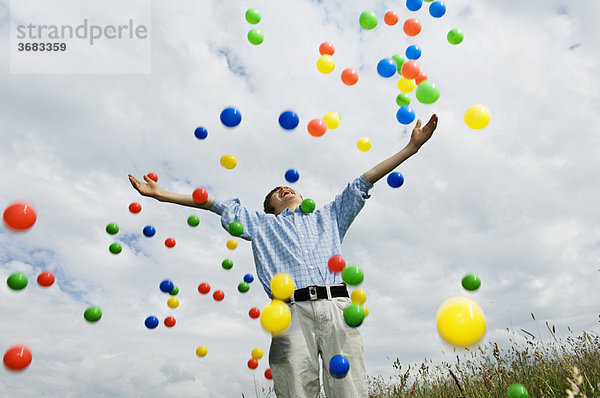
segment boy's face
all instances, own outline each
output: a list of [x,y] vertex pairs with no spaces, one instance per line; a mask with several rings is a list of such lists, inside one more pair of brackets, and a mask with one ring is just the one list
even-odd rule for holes
[[282,186],[271,196],[270,201],[272,205],[275,209],[283,210],[289,205],[297,202],[302,200],[302,196],[298,192],[291,188],[286,186]]

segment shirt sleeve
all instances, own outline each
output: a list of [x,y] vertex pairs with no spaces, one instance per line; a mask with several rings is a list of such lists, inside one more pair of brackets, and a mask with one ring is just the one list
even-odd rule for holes
[[349,183],[342,193],[336,196],[335,200],[333,201],[332,210],[337,221],[340,239],[342,240],[351,224],[364,205],[366,199],[370,198],[369,191],[373,186],[373,184],[366,180],[364,176],[362,175],[350,183]]
[[239,236],[246,240],[251,241],[256,232],[259,225],[261,214],[257,211],[249,211],[246,207],[242,206],[238,198],[231,198],[227,199],[215,199],[210,209],[213,212],[221,216],[221,223],[224,229],[227,231],[230,224],[235,221],[240,222],[243,227],[243,233]]

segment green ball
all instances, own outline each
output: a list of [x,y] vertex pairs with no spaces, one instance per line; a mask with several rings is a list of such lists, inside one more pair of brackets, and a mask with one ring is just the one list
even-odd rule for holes
[[109,251],[113,254],[119,254],[122,250],[122,245],[116,242],[114,243],[112,243],[109,247]]
[[99,307],[94,306],[90,306],[92,307],[87,308],[84,313],[84,318],[89,322],[97,322],[102,316],[102,312]]
[[177,295],[179,293],[179,289],[178,286],[174,286],[170,293],[169,294],[173,296]]
[[425,80],[418,85],[416,92],[416,97],[418,101],[424,104],[431,104],[435,102],[439,99],[440,95],[440,91],[436,84],[428,80]]
[[230,223],[228,227],[228,232],[233,236],[238,237],[242,234],[244,230],[243,225],[239,222],[235,221],[231,223]]
[[356,265],[351,265],[344,268],[342,272],[342,278],[345,283],[352,286],[358,285],[362,282],[364,278],[364,274],[362,270]]
[[230,259],[226,259],[222,261],[222,267],[227,270],[231,269],[233,266],[234,265],[232,260]]
[[106,232],[111,235],[117,234],[119,230],[119,228],[117,224],[115,223],[111,223],[106,226]]
[[195,215],[192,215],[187,218],[187,222],[189,226],[194,227],[199,225],[200,221],[199,217]]
[[378,22],[376,14],[372,11],[363,11],[360,16],[359,19],[360,26],[364,29],[368,30],[372,29],[376,27]]
[[245,16],[245,18],[249,24],[258,24],[261,20],[261,16],[259,10],[255,8],[251,8],[246,11]]
[[314,211],[316,206],[314,200],[307,198],[308,199],[304,199],[301,204],[301,210],[306,213],[310,213]]
[[447,39],[449,43],[455,45],[459,44],[463,41],[464,37],[464,35],[460,29],[455,28],[455,29],[450,30],[447,35]]
[[529,398],[529,395],[527,390],[523,385],[516,383],[510,385],[507,391],[508,398]]
[[481,285],[481,280],[474,274],[468,274],[463,277],[461,284],[466,290],[473,291],[478,290]]
[[396,61],[397,67],[397,71],[400,75],[401,73],[401,69],[403,65],[406,61],[406,58],[399,54],[396,54],[391,57]]
[[365,311],[364,306],[356,303],[352,303],[344,309],[343,314],[345,320],[348,325],[352,327],[357,327],[361,325],[365,317]]
[[248,33],[248,39],[251,44],[256,45],[260,45],[264,40],[264,34],[258,29],[251,29]]
[[238,284],[238,291],[242,293],[249,291],[250,287],[250,285],[246,282],[240,282],[242,283]]
[[400,93],[396,98],[396,102],[399,106],[408,105],[409,105],[411,101],[410,97],[406,94],[404,93]]
[[28,280],[24,273],[17,272],[10,275],[7,279],[7,283],[8,287],[14,290],[20,290],[26,287],[28,283]]

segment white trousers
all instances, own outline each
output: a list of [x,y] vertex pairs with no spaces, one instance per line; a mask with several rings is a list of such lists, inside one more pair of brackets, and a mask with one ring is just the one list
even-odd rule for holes
[[[319,372],[319,355],[323,366],[323,387],[327,398],[367,398],[367,382],[364,361],[364,353],[362,337],[358,329],[348,326],[343,317],[343,309],[352,302],[349,298],[340,297],[329,300],[325,299],[289,303],[291,314],[291,323],[288,329],[280,335],[272,337],[269,355],[269,361],[274,383],[274,388],[277,398],[318,398],[320,393]],[[332,357],[339,354],[343,355],[348,359],[350,366],[349,373],[342,379],[334,378],[329,372],[329,362]]]

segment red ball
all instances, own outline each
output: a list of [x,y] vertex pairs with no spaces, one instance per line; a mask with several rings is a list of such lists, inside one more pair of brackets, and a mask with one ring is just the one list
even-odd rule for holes
[[264,375],[266,379],[271,380],[272,380],[272,376],[271,369],[269,368],[265,370]]
[[249,360],[247,364],[250,369],[256,369],[258,366],[258,360],[253,358]]
[[19,371],[23,370],[29,366],[32,360],[32,356],[31,352],[29,348],[23,345],[14,345],[8,349],[4,355],[3,361],[6,367],[11,370],[15,371]]
[[260,312],[259,308],[255,307],[254,307],[249,310],[249,316],[254,319],[258,318],[260,316]]
[[14,231],[24,231],[30,228],[35,224],[37,216],[34,208],[28,203],[24,201],[19,201],[13,203],[6,208],[3,215],[5,225]]
[[321,119],[313,119],[308,123],[307,128],[309,134],[315,137],[319,137],[325,134],[327,127],[325,120]]
[[194,190],[192,194],[193,201],[198,204],[202,204],[206,202],[208,198],[208,194],[205,188],[201,187]]
[[165,326],[169,327],[173,327],[176,323],[176,321],[174,317],[170,316],[166,318],[165,317],[164,322]]
[[420,72],[420,68],[416,61],[414,60],[409,60],[402,65],[401,72],[402,76],[403,76],[407,79],[414,79],[418,76]]
[[199,293],[204,294],[210,293],[209,292],[211,288],[209,284],[205,282],[199,284],[198,289]]
[[405,21],[403,27],[404,32],[409,36],[415,36],[419,34],[422,28],[421,23],[418,18],[410,18]]
[[359,79],[359,75],[357,71],[356,70],[351,68],[346,68],[341,74],[341,79],[343,83],[350,86],[355,84],[358,80]]
[[419,74],[415,79],[415,83],[418,85],[422,83],[424,81],[428,79],[428,76],[422,71],[421,70]]
[[396,24],[398,21],[398,16],[397,12],[393,11],[388,11],[384,16],[384,22],[388,25],[392,26]]
[[134,202],[129,205],[129,211],[134,214],[136,214],[140,212],[142,208],[140,203]]
[[338,273],[342,272],[346,265],[344,258],[341,255],[337,254],[331,257],[328,261],[328,266],[331,272]]
[[220,290],[216,290],[213,294],[213,296],[214,300],[218,301],[222,301],[224,298],[224,292]]
[[174,238],[167,238],[165,241],[165,246],[169,248],[171,248],[175,246],[176,244],[176,242]]
[[48,287],[52,285],[55,281],[55,278],[52,272],[48,271],[43,271],[38,275],[37,280],[38,284],[43,287]]
[[320,45],[319,50],[320,54],[323,55],[325,54],[332,55],[334,54],[335,48],[334,50],[334,45],[330,42],[324,42]]
[[155,173],[152,172],[147,174],[148,178],[149,178],[155,182],[158,182],[158,177],[156,173]]

